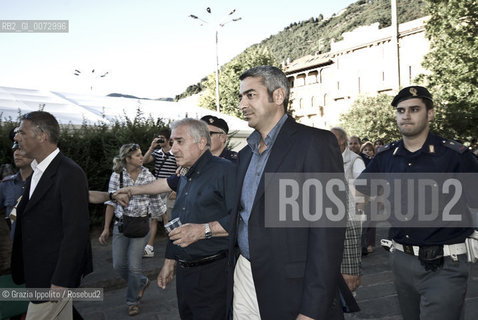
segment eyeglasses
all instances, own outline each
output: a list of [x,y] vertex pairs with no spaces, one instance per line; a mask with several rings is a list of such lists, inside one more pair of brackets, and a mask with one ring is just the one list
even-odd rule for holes
[[215,134],[221,135],[219,134],[226,134],[224,132],[218,131],[211,131],[209,132],[211,136]]
[[138,144],[133,144],[129,150],[128,153],[138,150],[140,147]]

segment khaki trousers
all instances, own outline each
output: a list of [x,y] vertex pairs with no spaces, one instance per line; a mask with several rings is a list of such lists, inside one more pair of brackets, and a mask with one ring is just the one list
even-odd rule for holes
[[261,320],[259,309],[250,263],[246,258],[240,255],[236,264],[234,272],[234,284],[233,291],[234,295],[233,302],[233,320]]

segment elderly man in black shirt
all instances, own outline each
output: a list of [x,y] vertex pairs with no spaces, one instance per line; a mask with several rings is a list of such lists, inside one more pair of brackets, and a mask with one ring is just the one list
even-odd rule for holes
[[[172,219],[179,218],[183,225],[169,232],[170,240],[167,245],[165,262],[158,277],[158,286],[164,289],[173,278],[176,268],[178,305],[181,319],[224,319],[226,312],[226,253],[230,228],[230,214],[234,203],[235,167],[230,161],[213,156],[209,150],[210,136],[206,124],[202,121],[191,119],[183,119],[172,124],[172,150],[178,165],[189,169],[186,175],[180,177],[175,206],[172,213]],[[142,194],[154,194],[170,189],[165,179],[160,179],[150,184],[122,189],[117,193]]]

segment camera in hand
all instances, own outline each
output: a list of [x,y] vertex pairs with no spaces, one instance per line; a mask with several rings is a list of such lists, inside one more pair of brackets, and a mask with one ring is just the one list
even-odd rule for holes
[[157,141],[158,144],[163,143],[165,142],[164,138],[159,138]]

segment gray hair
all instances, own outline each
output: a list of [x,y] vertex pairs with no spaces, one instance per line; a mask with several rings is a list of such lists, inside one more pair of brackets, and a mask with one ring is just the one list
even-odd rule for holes
[[339,135],[340,139],[345,140],[346,142],[348,141],[348,137],[346,132],[343,128],[339,127],[333,127],[333,128],[329,130],[333,131],[337,131],[338,133],[338,137]]
[[58,123],[55,117],[51,114],[47,112],[43,111],[34,111],[23,115],[21,118],[22,121],[25,120],[31,121],[33,125],[33,130],[35,134],[39,134],[40,132],[44,132],[48,137],[48,141],[56,145],[58,144],[60,133],[60,128]]
[[279,69],[272,66],[264,65],[262,66],[257,66],[246,71],[239,76],[239,80],[243,80],[248,77],[254,77],[261,78],[261,82],[267,89],[269,97],[269,101],[271,102],[273,98],[273,92],[279,88],[283,88],[285,92],[285,96],[283,104],[284,108],[284,112],[287,112],[288,102],[289,104],[290,89],[290,85],[285,74]]
[[189,135],[192,137],[194,142],[196,143],[200,142],[201,138],[206,138],[208,148],[211,144],[211,140],[207,124],[203,121],[190,118],[184,118],[184,119],[176,121],[171,124],[171,131],[173,131],[177,128],[181,126],[187,126]]

